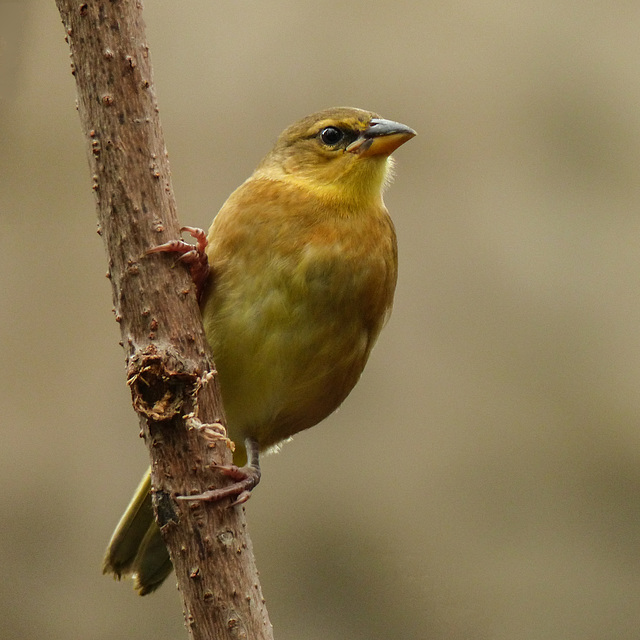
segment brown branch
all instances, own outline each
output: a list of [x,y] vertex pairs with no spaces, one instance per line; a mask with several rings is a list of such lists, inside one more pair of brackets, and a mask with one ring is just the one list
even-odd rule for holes
[[231,461],[226,441],[210,436],[215,431],[189,428],[200,421],[214,426],[224,421],[214,369],[192,285],[185,268],[172,268],[174,259],[162,255],[145,256],[147,249],[178,237],[179,230],[166,150],[158,115],[140,0],[56,0],[71,48],[72,72],[76,79],[80,120],[87,139],[100,228],[107,250],[115,311],[126,355],[129,383],[151,459],[154,502],[163,537],[170,551],[184,603],[185,618],[190,636],[199,640],[247,637],[268,640],[272,634],[258,579],[242,509],[197,502],[175,501],[174,495],[203,492],[221,480],[210,466]]

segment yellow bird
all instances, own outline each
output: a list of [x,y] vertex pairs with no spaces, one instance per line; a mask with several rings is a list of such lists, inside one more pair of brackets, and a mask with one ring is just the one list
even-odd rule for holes
[[[411,128],[364,110],[343,107],[328,109],[303,118],[285,130],[252,175],[228,199],[215,218],[207,236],[206,253],[212,274],[200,292],[204,325],[217,367],[230,438],[235,442],[234,467],[226,472],[237,481],[229,487],[198,497],[213,499],[234,495],[237,503],[245,501],[260,477],[258,454],[321,421],[340,405],[358,381],[373,346],[390,313],[397,277],[397,246],[393,224],[383,201],[383,192],[391,176],[391,153],[416,134]],[[142,596],[158,587],[173,569],[154,517],[150,497],[150,480],[148,471],[111,538],[104,561],[104,572],[118,576],[133,575],[135,587]],[[179,252],[178,242],[159,249]]]

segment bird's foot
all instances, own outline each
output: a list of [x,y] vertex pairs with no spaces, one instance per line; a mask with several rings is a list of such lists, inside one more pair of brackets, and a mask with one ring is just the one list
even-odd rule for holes
[[178,260],[185,263],[189,269],[191,277],[196,287],[197,299],[200,300],[210,273],[210,269],[207,255],[205,251],[207,244],[206,234],[202,229],[186,226],[181,228],[181,232],[188,232],[196,241],[195,245],[179,240],[171,241],[148,250],[147,254],[167,252],[179,254]]
[[249,463],[241,468],[235,465],[221,466],[214,467],[228,477],[235,481],[231,485],[217,489],[206,491],[200,494],[192,495],[177,496],[177,500],[190,501],[218,501],[230,497],[236,498],[229,506],[235,506],[245,502],[251,497],[251,492],[259,482],[261,477],[261,472],[259,464],[259,448],[256,440],[246,439],[245,444],[249,458]]
[[242,467],[238,467],[234,465],[215,467],[224,474],[236,481],[233,484],[219,489],[211,490],[195,495],[181,496],[177,496],[177,500],[190,501],[218,501],[230,497],[235,497],[235,500],[228,506],[235,506],[244,503],[249,499],[252,489],[259,483],[261,474],[260,470],[249,465]]

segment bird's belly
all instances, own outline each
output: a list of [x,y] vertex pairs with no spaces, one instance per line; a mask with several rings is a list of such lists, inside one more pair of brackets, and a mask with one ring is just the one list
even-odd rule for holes
[[382,319],[372,327],[369,313],[363,312],[370,306],[366,269],[354,270],[351,265],[324,267],[323,262],[312,257],[308,262],[298,260],[295,270],[287,268],[287,264],[275,265],[255,277],[246,272],[228,273],[229,282],[223,280],[209,302],[213,307],[207,331],[217,368],[231,438],[237,440],[251,436],[264,448],[274,445],[299,431],[314,425],[335,410],[355,385],[364,367],[372,344],[381,326]]

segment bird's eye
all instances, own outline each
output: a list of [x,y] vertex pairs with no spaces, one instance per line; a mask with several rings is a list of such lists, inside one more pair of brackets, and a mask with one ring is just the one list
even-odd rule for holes
[[344,133],[339,129],[330,125],[329,127],[326,127],[320,131],[320,138],[323,143],[329,146],[333,146],[340,142],[344,138]]

